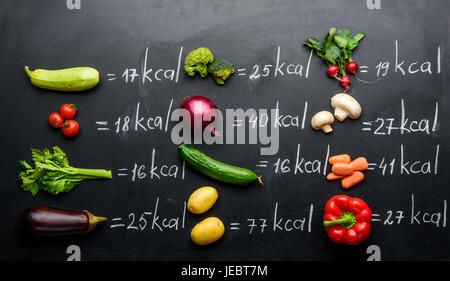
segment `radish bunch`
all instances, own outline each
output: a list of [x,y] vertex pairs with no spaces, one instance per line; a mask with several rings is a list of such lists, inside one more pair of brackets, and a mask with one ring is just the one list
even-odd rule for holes
[[[339,71],[339,67],[336,65],[332,65],[328,67],[327,71],[327,75],[336,79],[340,81],[341,86],[342,86],[347,89],[351,83],[351,79],[348,75],[343,75],[340,79],[338,76]],[[356,75],[356,71],[358,70],[358,65],[356,62],[352,61],[347,64],[346,67],[347,72],[351,73]]]
[[[313,49],[320,58],[324,59],[328,65],[327,74],[331,77],[338,79],[344,88],[348,89],[352,79],[346,75],[346,72],[357,75],[358,64],[352,60],[352,51],[358,46],[358,42],[366,36],[364,33],[357,33],[354,37],[348,29],[341,29],[338,31],[333,26],[321,41],[311,36],[307,36],[307,40],[304,44]],[[338,73],[343,76],[338,77]]]

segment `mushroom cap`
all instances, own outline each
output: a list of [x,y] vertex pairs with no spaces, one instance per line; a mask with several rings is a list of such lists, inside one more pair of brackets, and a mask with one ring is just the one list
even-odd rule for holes
[[347,112],[348,112],[348,116],[353,119],[355,119],[359,117],[361,113],[361,107],[359,103],[351,96],[345,93],[339,93],[334,95],[331,99],[331,105],[334,109],[338,108],[342,109]]
[[328,111],[319,111],[321,112],[317,112],[312,118],[311,121],[311,125],[313,129],[317,130],[321,129],[324,125],[328,125],[333,124],[334,120],[334,117],[332,113]]

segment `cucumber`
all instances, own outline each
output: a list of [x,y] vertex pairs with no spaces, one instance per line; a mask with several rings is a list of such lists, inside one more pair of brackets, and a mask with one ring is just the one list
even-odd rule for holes
[[219,181],[236,185],[247,185],[254,181],[255,181],[257,178],[262,185],[262,182],[258,176],[252,171],[247,169],[235,166],[230,165],[216,160],[205,154],[196,148],[189,146],[185,144],[179,145],[179,150],[180,154],[185,161],[193,168],[201,173]]
[[97,85],[99,82],[99,73],[96,69],[89,67],[78,67],[56,70],[37,69],[32,72],[26,65],[24,69],[32,84],[39,88],[61,91],[82,91],[90,89]]

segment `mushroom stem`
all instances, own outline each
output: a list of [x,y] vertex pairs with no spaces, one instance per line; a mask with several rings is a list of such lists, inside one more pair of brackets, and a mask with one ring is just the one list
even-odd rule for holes
[[323,125],[322,128],[321,128],[324,133],[329,133],[333,131],[332,127],[330,126],[332,125]]
[[348,117],[349,113],[341,108],[337,107],[336,106],[334,114],[335,118],[339,120],[341,122],[343,121]]
[[361,107],[359,103],[351,96],[345,93],[339,93],[334,95],[331,99],[331,106],[335,109],[334,116],[337,119],[341,122],[345,120],[348,117],[352,119],[358,119],[361,114]]
[[334,121],[334,118],[332,113],[328,111],[320,111],[313,116],[311,120],[311,125],[313,129],[317,130],[321,130],[325,133],[329,133],[333,131],[331,125]]

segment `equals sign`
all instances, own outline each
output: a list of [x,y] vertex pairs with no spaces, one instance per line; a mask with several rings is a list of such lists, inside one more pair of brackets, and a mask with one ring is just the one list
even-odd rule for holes
[[359,66],[359,71],[362,73],[367,73],[368,72],[367,68],[368,70],[368,66]]
[[[123,227],[125,227],[125,224],[121,223],[116,223],[118,224],[111,224],[110,228]],[[110,221],[115,222],[119,222],[123,219],[121,218],[114,218]]]
[[118,172],[117,176],[128,176],[129,174],[127,173],[128,169],[129,168],[121,168],[117,170],[119,171]]
[[379,218],[377,218],[381,215],[372,213],[372,221],[381,221],[381,219]]
[[237,230],[241,229],[239,227],[240,223],[234,222],[232,223],[230,223],[230,230]]
[[[106,126],[108,125],[108,121],[96,121],[96,124],[99,126]],[[111,130],[107,127],[99,127],[98,126],[97,131],[108,131]]]
[[108,81],[112,81],[116,79],[115,75],[116,77],[116,74],[114,74],[110,73],[112,74],[107,74],[108,80]]
[[261,160],[260,159],[259,164],[256,165],[256,167],[267,167],[268,161],[262,160]]
[[[372,123],[372,121],[367,121],[369,122],[362,122],[363,125],[368,126],[372,126],[373,121]],[[364,127],[366,128],[362,128],[362,131],[371,131],[371,128],[369,127]]]
[[[248,74],[245,73],[246,69],[238,69],[238,74],[239,76],[246,75]],[[244,73],[241,73],[242,72]]]
[[367,170],[374,170],[377,165],[377,163],[369,163],[368,166]]

